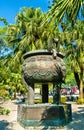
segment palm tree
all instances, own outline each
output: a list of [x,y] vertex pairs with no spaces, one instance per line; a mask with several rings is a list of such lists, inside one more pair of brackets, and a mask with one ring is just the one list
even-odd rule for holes
[[10,45],[16,45],[16,47],[15,51],[17,52],[18,50],[20,51],[21,49],[21,53],[28,52],[26,51],[37,49],[42,48],[43,44],[41,40],[41,35],[42,31],[40,27],[42,22],[43,16],[43,15],[40,9],[38,8],[39,9],[29,8],[23,8],[16,16],[16,24],[14,25],[9,26],[7,34],[9,35],[6,40],[8,40],[8,44],[10,41]]
[[23,8],[21,12],[17,14],[16,19],[17,19],[16,22],[20,28],[21,30],[22,35],[23,35],[22,39],[21,43],[22,42],[20,45],[25,43],[27,51],[37,49],[42,48],[41,34],[42,32],[40,31],[42,31],[40,27],[42,23],[42,20],[44,16],[40,9],[41,8],[36,9],[32,8]]
[[[58,23],[61,22],[61,26],[62,28],[63,34],[61,38],[62,38],[62,43],[64,40],[64,49],[66,48],[65,54],[70,61],[70,64],[73,70],[74,70],[74,74],[77,82],[80,89],[80,97],[82,100],[83,96],[83,82],[84,66],[84,59],[83,61],[84,53],[84,42],[83,44],[84,38],[84,33],[83,35],[84,30],[83,29],[84,24],[83,20],[81,23],[80,21],[76,23],[76,21],[80,15],[83,16],[84,16],[84,0],[59,0],[61,1],[57,0],[53,0],[53,3],[48,13],[47,20],[49,20],[50,19],[51,21],[56,19],[58,20]],[[74,47],[75,42],[76,44]],[[79,73],[78,71],[79,69]],[[67,23],[69,24],[66,24]],[[72,43],[74,44],[71,44]]]
[[80,94],[80,98],[83,99],[83,85],[84,69],[84,29],[83,25],[84,27],[84,22],[82,21],[77,21],[75,24],[73,29],[71,33],[71,31],[65,31],[63,34],[65,37],[64,36],[65,48],[64,47],[65,51],[68,62],[70,61],[70,65],[72,70],[73,70],[75,78],[77,82],[78,88],[79,86]]
[[74,23],[77,18],[80,12],[82,17],[84,15],[83,11],[84,13],[84,0],[59,0],[61,1],[57,0],[54,0],[50,10],[49,11],[48,16],[52,18],[53,20],[53,18],[57,18],[59,22],[60,21],[64,19],[69,21],[73,23],[73,21]]
[[43,21],[46,17],[46,13],[42,13],[40,9],[38,7],[37,9],[31,8],[22,8],[22,9],[16,16],[16,24],[14,25],[10,25],[8,28],[7,34],[5,34],[9,36],[5,39],[7,40],[9,45],[11,45],[14,49],[15,47],[14,51],[15,55],[14,61],[15,61],[19,62],[20,61],[16,59],[21,59],[21,56],[26,52],[32,50],[39,49],[43,49],[47,48],[47,46],[48,38],[52,39],[56,37],[56,34],[57,36],[59,32],[57,27],[56,24],[58,24],[53,22],[49,23],[46,23],[43,27]]

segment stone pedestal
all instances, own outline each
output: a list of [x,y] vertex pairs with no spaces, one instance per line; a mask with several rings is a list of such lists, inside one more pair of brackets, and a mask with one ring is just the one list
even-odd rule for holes
[[64,126],[65,125],[72,120],[71,106],[70,104],[60,105],[50,104],[46,103],[44,104],[38,104],[30,105],[22,104],[18,105],[18,112],[17,112],[18,114],[17,119],[20,124],[25,128],[33,127],[37,127],[37,128],[41,126],[49,128],[48,127]]

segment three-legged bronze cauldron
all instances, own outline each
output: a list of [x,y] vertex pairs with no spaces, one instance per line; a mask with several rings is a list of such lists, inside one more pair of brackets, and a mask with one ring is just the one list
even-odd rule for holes
[[[38,126],[49,127],[54,126],[54,127],[66,124],[67,121],[68,123],[71,119],[71,108],[70,104],[66,104],[64,105],[60,104],[60,89],[61,85],[64,81],[66,73],[66,70],[65,65],[63,61],[63,55],[59,53],[56,53],[56,57],[53,56],[53,53],[46,50],[35,50],[37,51],[32,51],[25,54],[24,56],[24,60],[22,68],[23,84],[24,82],[27,86],[28,94],[27,99],[25,103],[18,106],[18,119],[19,123],[25,127],[25,128],[31,126]],[[42,85],[42,103],[40,104],[34,104],[34,84],[37,83],[41,83]],[[53,102],[52,104],[48,103],[48,84],[50,81],[53,85]],[[67,105],[67,109],[65,109],[66,107]],[[68,109],[70,110],[68,113]]]

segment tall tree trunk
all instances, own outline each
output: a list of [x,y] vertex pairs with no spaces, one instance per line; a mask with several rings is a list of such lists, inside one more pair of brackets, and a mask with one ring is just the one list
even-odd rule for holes
[[78,73],[74,71],[74,76],[79,90],[80,90],[80,81]]
[[16,92],[14,92],[14,99],[16,99]]
[[83,99],[83,69],[81,69],[80,76],[80,98]]

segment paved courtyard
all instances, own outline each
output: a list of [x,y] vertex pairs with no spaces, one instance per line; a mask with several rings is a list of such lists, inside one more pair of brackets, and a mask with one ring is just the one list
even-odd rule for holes
[[[11,111],[9,115],[0,115],[0,130],[24,130],[24,128],[20,126],[17,122],[17,101],[15,100],[10,101],[12,100],[4,102],[3,106],[7,109],[10,109]],[[84,105],[77,105],[76,103],[72,102],[71,101],[72,107],[72,122],[68,124],[68,125],[62,128],[61,127],[59,128],[51,128],[45,129],[47,128],[43,129],[45,128],[34,128],[34,130],[84,130]],[[32,126],[31,128],[27,129],[29,130],[33,130]]]

